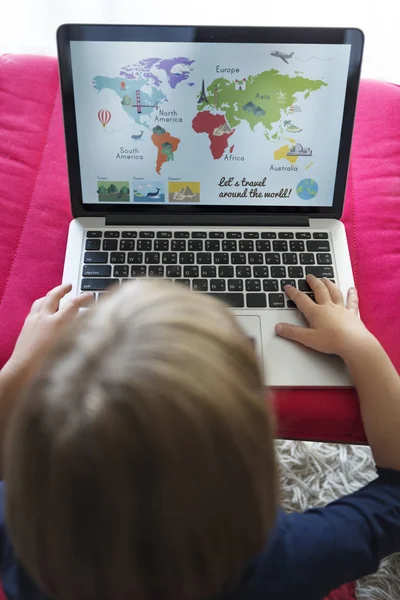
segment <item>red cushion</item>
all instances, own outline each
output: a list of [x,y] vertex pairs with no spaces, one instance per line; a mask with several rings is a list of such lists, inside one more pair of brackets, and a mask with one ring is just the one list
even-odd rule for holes
[[[53,57],[7,56],[0,57],[0,342],[0,366],[7,359],[32,301],[60,282],[70,213],[57,63]],[[361,300],[361,312],[366,323],[380,339],[398,368],[400,364],[400,319],[396,318],[400,286],[400,88],[395,85],[363,80],[360,91],[344,217],[357,285]],[[340,390],[306,390],[278,391],[274,399],[278,417],[279,435],[294,438],[352,441],[364,440],[356,396],[353,392]],[[21,89],[21,73],[25,83]]]

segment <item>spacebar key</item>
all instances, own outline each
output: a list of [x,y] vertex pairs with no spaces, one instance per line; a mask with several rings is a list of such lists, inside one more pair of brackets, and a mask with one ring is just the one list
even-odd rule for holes
[[209,293],[209,295],[215,298],[224,302],[234,308],[239,308],[244,307],[244,293]]

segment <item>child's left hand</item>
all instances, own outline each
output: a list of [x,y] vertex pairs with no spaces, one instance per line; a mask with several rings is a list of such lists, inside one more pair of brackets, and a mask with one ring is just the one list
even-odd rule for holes
[[1,372],[19,379],[22,383],[28,379],[39,365],[41,361],[57,338],[62,329],[70,323],[73,318],[77,315],[79,308],[87,306],[93,298],[93,294],[89,292],[73,298],[65,302],[61,309],[59,308],[60,302],[65,295],[71,291],[72,285],[64,284],[56,287],[47,293],[45,297],[38,299],[34,302],[22,328],[11,357]]

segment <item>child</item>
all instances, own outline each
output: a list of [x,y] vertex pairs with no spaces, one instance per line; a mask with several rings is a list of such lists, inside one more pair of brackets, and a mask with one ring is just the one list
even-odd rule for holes
[[4,465],[5,489],[1,488],[0,524],[0,570],[7,597],[14,600],[29,600],[48,597],[58,600],[317,600],[342,584],[377,570],[381,558],[400,549],[400,379],[383,349],[357,317],[357,292],[350,290],[346,307],[339,289],[329,281],[308,278],[317,303],[291,286],[285,290],[311,324],[309,330],[278,323],[276,333],[323,352],[338,354],[346,362],[358,391],[365,428],[378,468],[378,478],[361,490],[320,509],[288,515],[279,510],[272,419],[264,400],[263,378],[251,344],[228,309],[208,297],[191,293],[177,285],[141,281],[123,286],[74,323],[72,317],[89,300],[86,295],[58,307],[69,286],[60,286],[33,305],[11,358],[0,374],[0,434],[6,434]]

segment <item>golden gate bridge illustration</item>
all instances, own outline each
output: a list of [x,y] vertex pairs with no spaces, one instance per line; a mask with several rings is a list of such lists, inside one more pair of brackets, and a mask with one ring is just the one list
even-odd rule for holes
[[137,109],[137,113],[140,114],[142,113],[142,109],[149,108],[155,108],[157,111],[159,107],[157,102],[153,105],[142,103],[140,90],[136,90],[136,104],[130,104],[130,106],[134,107]]

